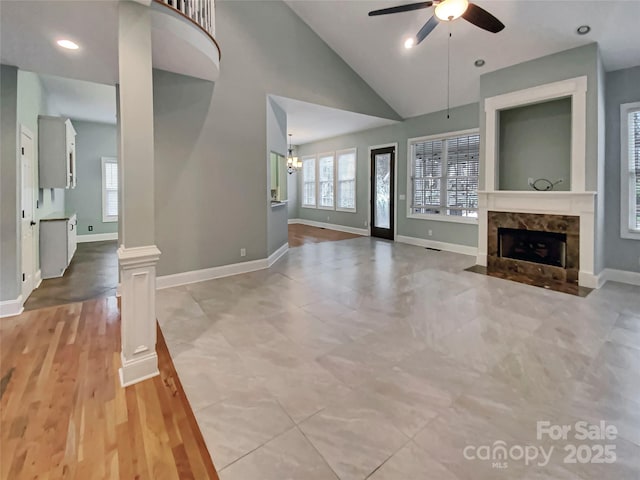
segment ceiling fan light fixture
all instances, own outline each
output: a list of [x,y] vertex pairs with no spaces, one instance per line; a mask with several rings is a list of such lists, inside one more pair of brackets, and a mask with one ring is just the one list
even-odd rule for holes
[[404,42],[404,47],[407,49],[411,49],[415,44],[415,38],[413,37],[408,37]]
[[451,21],[456,19],[463,15],[467,9],[469,5],[469,0],[443,0],[435,6],[435,14],[440,20],[445,21]]
[[585,35],[587,34],[591,31],[591,27],[588,25],[580,25],[576,30],[576,32],[580,35]]
[[61,47],[70,50],[78,50],[80,46],[76,43],[68,39],[60,39],[56,41],[56,44]]

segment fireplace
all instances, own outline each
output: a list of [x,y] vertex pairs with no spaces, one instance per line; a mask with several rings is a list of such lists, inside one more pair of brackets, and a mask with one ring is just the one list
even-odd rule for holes
[[517,212],[489,211],[487,215],[487,271],[489,275],[566,292],[577,294],[580,250],[580,217],[576,216]]
[[566,254],[567,238],[566,234],[560,233],[541,231],[534,231],[523,229],[506,228],[498,227],[498,256],[503,257],[565,268],[566,266]]

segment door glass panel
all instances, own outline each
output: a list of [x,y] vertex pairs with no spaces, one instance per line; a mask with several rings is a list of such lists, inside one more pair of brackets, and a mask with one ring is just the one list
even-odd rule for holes
[[375,222],[374,227],[390,229],[390,204],[391,160],[391,154],[386,153],[384,154],[379,154],[375,156],[375,215],[374,220]]

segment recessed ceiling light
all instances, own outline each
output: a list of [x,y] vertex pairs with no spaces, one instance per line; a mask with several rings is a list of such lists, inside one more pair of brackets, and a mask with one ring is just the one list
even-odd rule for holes
[[407,38],[404,43],[404,47],[407,49],[411,49],[413,47],[415,43],[415,39],[412,37],[408,38]]
[[581,25],[583,26],[579,26],[576,31],[579,35],[584,35],[588,34],[591,30],[591,27],[587,25]]
[[59,46],[66,49],[75,50],[79,49],[79,45],[72,41],[67,39],[61,39],[56,42]]
[[481,67],[485,65],[485,60],[483,59],[477,59],[476,61],[475,59],[474,65],[477,67]]

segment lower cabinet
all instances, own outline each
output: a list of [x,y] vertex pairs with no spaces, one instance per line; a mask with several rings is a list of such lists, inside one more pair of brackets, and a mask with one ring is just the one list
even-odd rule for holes
[[43,279],[61,277],[70,263],[76,250],[77,242],[77,219],[75,214],[69,217],[51,218],[45,218],[40,220],[40,264]]

